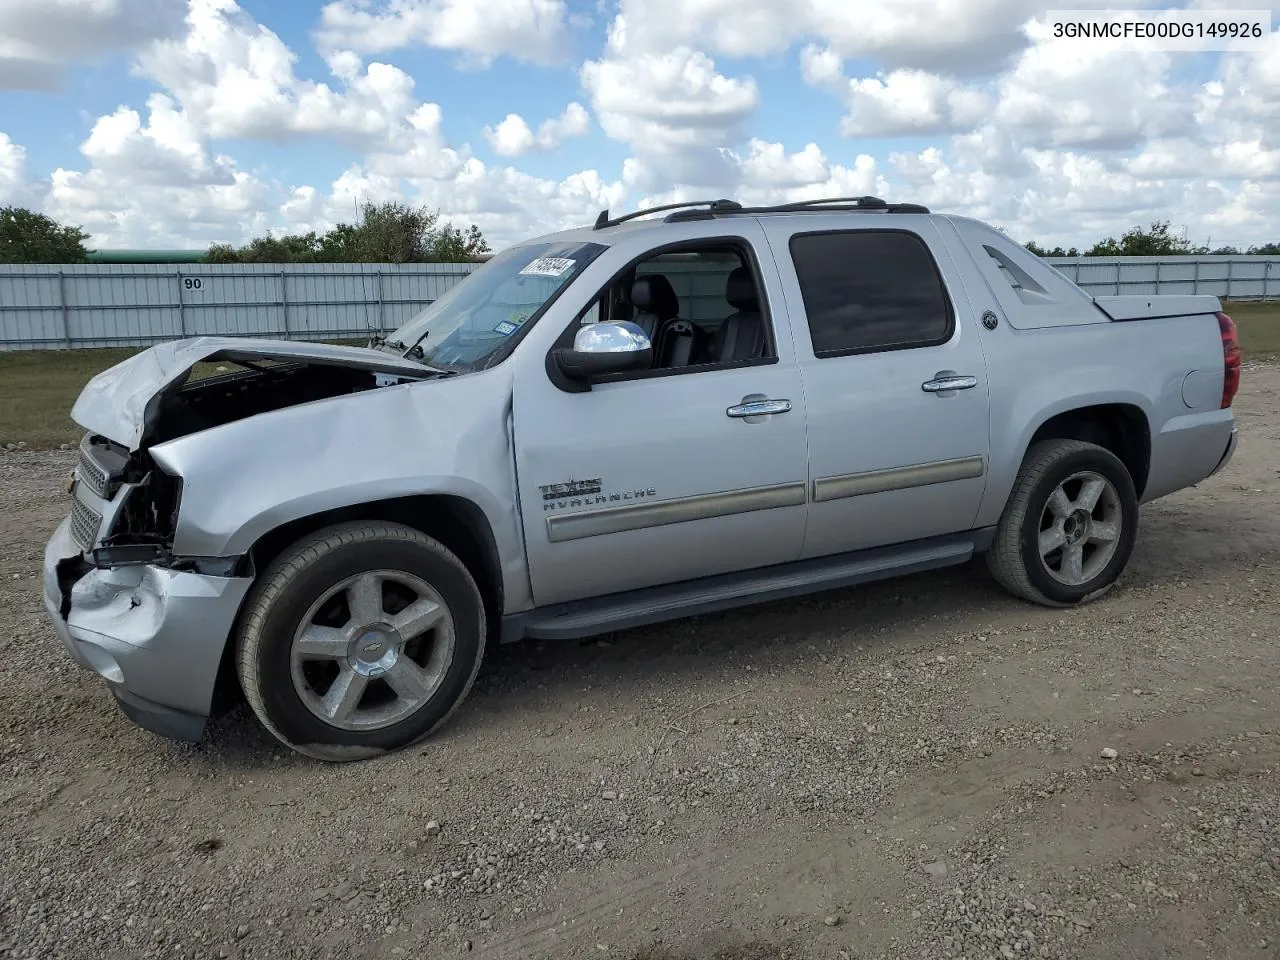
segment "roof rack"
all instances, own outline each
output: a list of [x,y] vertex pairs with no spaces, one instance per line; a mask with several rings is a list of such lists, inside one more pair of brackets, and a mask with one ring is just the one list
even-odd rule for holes
[[604,229],[642,216],[665,211],[673,211],[664,218],[664,222],[710,220],[720,215],[801,212],[873,212],[919,214],[929,214],[930,209],[922,205],[910,203],[888,203],[880,198],[872,196],[841,197],[796,201],[782,204],[748,207],[729,199],[689,201],[655,206],[612,218],[607,209],[601,211],[594,225],[594,229]]
[[593,229],[601,229],[613,226],[646,215],[663,211],[685,209],[697,207],[707,207],[709,215],[712,211],[719,212],[727,212],[741,209],[741,205],[732,200],[726,199],[690,201],[662,205],[646,208],[613,218],[609,218],[609,212],[607,208],[600,212],[594,224]]
[[[752,214],[798,212],[870,212],[927,214],[931,211],[923,205],[908,203],[891,204],[878,197],[863,196],[859,197],[842,197],[797,201],[782,204],[751,207],[736,206],[731,212],[737,214]],[[713,207],[707,210],[686,209],[670,214],[664,219],[668,222],[711,219],[719,212]]]

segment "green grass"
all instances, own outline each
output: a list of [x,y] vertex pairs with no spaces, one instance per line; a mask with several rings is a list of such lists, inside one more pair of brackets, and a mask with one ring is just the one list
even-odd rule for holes
[[[87,379],[136,352],[135,348],[55,351],[26,351],[0,352],[0,445],[22,441],[31,449],[56,447],[63,443],[77,443],[84,432],[68,418],[70,409]],[[1236,302],[1226,304],[1226,309],[1238,325],[1242,350],[1247,360],[1280,358],[1280,302]]]
[[132,348],[55,351],[17,351],[0,353],[0,444],[23,441],[31,448],[55,447],[62,443],[77,443],[84,432],[69,419],[69,411],[85,382],[97,373],[137,352]]
[[1280,301],[1258,302],[1236,301],[1225,304],[1224,309],[1237,324],[1242,353],[1247,360],[1280,359]]

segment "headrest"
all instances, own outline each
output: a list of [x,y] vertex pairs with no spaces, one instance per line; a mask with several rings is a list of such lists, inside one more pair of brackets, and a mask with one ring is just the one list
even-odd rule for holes
[[672,286],[666,277],[660,274],[640,276],[634,281],[631,290],[631,300],[636,309],[643,312],[652,313],[664,319],[677,316],[680,311],[679,301]]
[[737,310],[743,312],[759,312],[759,300],[754,279],[749,268],[745,266],[740,266],[732,271],[727,278],[725,297],[729,304]]

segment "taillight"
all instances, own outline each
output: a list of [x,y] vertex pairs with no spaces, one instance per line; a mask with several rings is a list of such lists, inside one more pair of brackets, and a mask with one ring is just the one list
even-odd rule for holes
[[1218,312],[1217,316],[1221,337],[1224,365],[1224,376],[1221,408],[1225,409],[1231,406],[1240,384],[1241,354],[1238,342],[1236,327],[1233,320],[1226,313]]

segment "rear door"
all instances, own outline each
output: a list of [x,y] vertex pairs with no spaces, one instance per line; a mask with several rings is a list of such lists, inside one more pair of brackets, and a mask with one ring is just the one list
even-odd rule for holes
[[985,358],[955,266],[931,220],[919,215],[866,216],[846,213],[839,229],[829,229],[830,217],[816,230],[811,216],[762,218],[775,258],[792,323],[807,402],[810,509],[803,556],[807,558],[914,540],[971,529],[985,490],[989,439],[989,397]]

